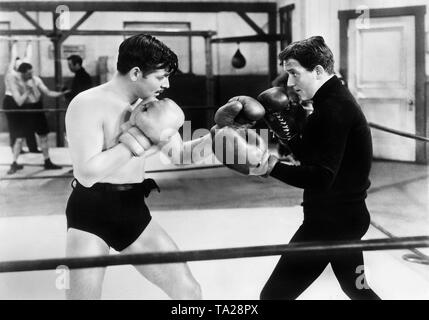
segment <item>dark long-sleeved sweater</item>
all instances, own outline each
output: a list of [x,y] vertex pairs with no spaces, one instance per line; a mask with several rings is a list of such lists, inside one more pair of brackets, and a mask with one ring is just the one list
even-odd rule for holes
[[73,77],[71,88],[71,92],[67,93],[65,96],[68,101],[70,101],[78,94],[83,91],[90,89],[92,86],[92,81],[91,77],[82,66],[75,74],[74,79]]
[[290,185],[305,189],[303,205],[305,209],[324,207],[334,207],[341,204],[363,202],[366,197],[366,191],[370,185],[369,176],[372,158],[372,143],[370,130],[362,110],[347,88],[342,85],[338,78],[334,76],[321,86],[313,98],[314,112],[308,117],[301,136],[291,143],[290,147],[301,163],[299,167],[277,162],[270,175]]

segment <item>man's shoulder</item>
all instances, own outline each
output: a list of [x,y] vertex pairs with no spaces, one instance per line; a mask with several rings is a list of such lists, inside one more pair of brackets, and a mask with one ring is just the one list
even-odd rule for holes
[[69,105],[72,106],[77,105],[83,108],[89,107],[89,106],[93,109],[101,108],[106,109],[106,107],[113,106],[118,103],[111,97],[108,91],[101,86],[97,86],[81,92],[74,97]]
[[351,121],[355,116],[360,108],[356,101],[351,94],[347,95],[344,91],[342,92],[336,92],[331,95],[327,96],[321,104],[319,108],[319,113],[322,119],[331,119],[328,121],[347,122],[347,118]]
[[12,72],[7,72],[5,76],[5,81],[10,82],[17,83],[19,81],[20,77],[19,73],[15,71],[10,71]]
[[33,83],[36,85],[44,85],[44,83],[42,79],[38,76],[35,75],[31,78],[33,79]]
[[97,108],[98,105],[101,105],[105,103],[108,103],[108,99],[106,99],[105,95],[96,87],[89,89],[78,94],[72,99],[70,103],[69,108],[86,108],[90,106],[91,108],[92,109]]
[[86,77],[91,77],[89,73],[88,73],[86,69],[82,68],[81,68],[78,74],[81,76]]
[[20,75],[20,73],[13,69],[8,71],[7,71],[5,75],[5,77],[14,78],[18,78]]
[[39,77],[41,76],[33,75],[33,77],[32,77],[34,81],[39,82],[43,82],[41,78]]
[[348,89],[348,88],[344,86],[342,86],[331,92],[325,99],[324,104],[326,104],[340,108],[349,108],[350,106],[357,107],[359,106],[356,100],[352,94]]

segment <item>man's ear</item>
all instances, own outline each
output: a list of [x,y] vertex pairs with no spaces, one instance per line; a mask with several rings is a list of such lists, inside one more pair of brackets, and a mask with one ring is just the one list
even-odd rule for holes
[[136,82],[138,78],[141,73],[141,71],[139,67],[133,67],[129,72],[129,74],[131,81]]
[[320,65],[317,65],[314,69],[314,70],[316,73],[316,75],[317,79],[321,79],[322,75],[325,73],[325,69]]

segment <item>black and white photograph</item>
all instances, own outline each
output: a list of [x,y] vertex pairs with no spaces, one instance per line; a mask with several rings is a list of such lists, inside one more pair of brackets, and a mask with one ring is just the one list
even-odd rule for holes
[[429,0],[178,0],[160,1],[132,0],[0,1],[0,300],[114,300],[153,301],[165,319],[268,318],[269,300],[429,300]]

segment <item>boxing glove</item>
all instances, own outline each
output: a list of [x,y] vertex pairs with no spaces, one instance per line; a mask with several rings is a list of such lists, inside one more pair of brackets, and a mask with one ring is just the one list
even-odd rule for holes
[[122,127],[122,133],[119,137],[119,142],[125,144],[134,156],[139,157],[143,155],[145,151],[151,147],[151,143],[149,139],[145,136],[141,130],[134,126],[132,126],[128,123]]
[[236,127],[236,128],[243,127],[249,127],[253,126],[255,122],[263,118],[265,113],[265,111],[263,107],[257,100],[247,96],[238,96],[232,98],[223,106],[219,108],[215,114],[214,118],[217,128],[221,128],[225,126]]
[[249,175],[256,175],[261,176],[266,174],[268,169],[268,163],[269,155],[267,146],[263,139],[253,130],[242,127],[238,128],[226,126],[220,129],[217,129],[212,140],[212,150],[218,160],[228,167],[242,174]]
[[306,112],[298,102],[290,100],[287,93],[287,89],[282,87],[273,87],[261,93],[256,99],[262,104],[265,109],[265,115],[264,120],[269,128],[271,129],[278,138],[280,143],[286,146],[289,141],[300,135],[305,118]]
[[136,127],[142,131],[145,136],[149,139],[152,145],[156,145],[163,141],[167,141],[172,136],[177,133],[184,122],[184,114],[180,107],[173,101],[171,99],[165,98],[165,99],[153,101],[145,104],[142,103],[135,108],[132,112],[129,121],[130,125]]
[[177,133],[179,129],[184,123],[184,114],[180,107],[175,102],[167,98],[161,100],[151,101],[147,103],[143,102],[136,106],[132,112],[128,121],[121,126],[122,133],[119,138],[119,141],[125,144],[135,156],[140,156],[148,149],[153,145],[157,145],[163,141],[167,141],[172,136]]

